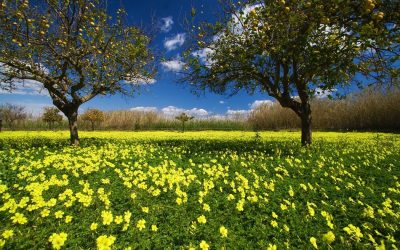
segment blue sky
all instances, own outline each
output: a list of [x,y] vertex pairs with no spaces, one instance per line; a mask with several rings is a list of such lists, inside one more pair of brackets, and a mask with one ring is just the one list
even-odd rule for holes
[[[183,21],[186,16],[190,16],[192,5],[206,19],[211,20],[216,13],[217,0],[149,0],[141,1],[121,0],[119,1],[109,1],[109,10],[112,14],[122,5],[128,13],[128,21],[132,24],[147,27],[157,27],[152,47],[172,60],[172,64],[159,64],[159,71],[154,83],[145,87],[135,97],[126,97],[118,95],[103,97],[98,97],[81,106],[80,113],[88,108],[98,108],[103,110],[142,109],[156,109],[161,112],[179,111],[187,111],[193,115],[211,116],[216,115],[224,115],[235,110],[249,110],[255,101],[271,99],[264,94],[257,93],[251,96],[243,92],[235,96],[230,97],[207,93],[197,96],[192,93],[190,86],[178,82],[179,76],[173,71],[178,65],[173,65],[173,59],[179,57],[183,50],[186,42],[186,36]],[[27,89],[22,89],[13,94],[0,92],[0,103],[12,103],[26,106],[28,111],[38,115],[44,106],[51,106],[51,99],[44,92],[40,93]]]

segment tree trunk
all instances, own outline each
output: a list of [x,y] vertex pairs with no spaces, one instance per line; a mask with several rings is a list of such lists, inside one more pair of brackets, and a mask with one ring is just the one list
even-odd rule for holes
[[2,130],[2,120],[0,118],[0,133]]
[[77,111],[73,111],[67,116],[69,124],[70,134],[70,144],[72,145],[79,146],[78,126],[77,123],[78,113]]
[[185,129],[185,122],[182,122],[182,133],[184,133]]
[[311,144],[312,142],[312,131],[311,127],[312,123],[311,110],[310,105],[307,101],[307,103],[302,103],[302,111],[300,115],[301,121],[301,142],[303,146],[307,146]]
[[94,126],[94,122],[92,120],[91,124],[92,130],[93,132],[95,128]]

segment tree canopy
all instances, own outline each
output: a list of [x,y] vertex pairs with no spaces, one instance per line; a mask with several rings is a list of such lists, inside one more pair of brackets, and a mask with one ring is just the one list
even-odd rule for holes
[[82,120],[87,121],[89,121],[91,124],[92,132],[95,128],[95,124],[104,121],[104,112],[100,111],[102,110],[94,109],[89,109],[81,116]]
[[59,112],[60,112],[57,108],[53,107],[45,107],[42,116],[42,120],[47,123],[48,123],[50,129],[53,128],[54,124],[55,123],[57,122],[58,123],[62,121],[63,117]]
[[302,120],[302,141],[304,145],[311,143],[311,110],[309,101],[317,91],[331,91],[340,86],[344,86],[356,81],[363,81],[369,79],[382,84],[397,84],[399,77],[399,1],[379,0],[367,0],[359,1],[345,0],[341,1],[333,0],[298,0],[260,1],[248,0],[242,2],[222,1],[222,19],[215,23],[203,22],[192,27],[194,41],[185,54],[186,62],[186,76],[182,79],[199,89],[207,89],[219,93],[236,93],[243,89],[251,93],[258,91],[264,92],[273,97],[284,107],[291,108]]
[[78,144],[77,118],[79,106],[98,95],[114,94],[118,92],[125,94],[133,94],[141,83],[149,82],[155,73],[152,64],[154,58],[149,48],[150,39],[139,27],[125,25],[125,11],[120,8],[114,18],[107,13],[106,5],[99,0],[41,0],[37,1],[19,0],[3,0],[0,6],[0,78],[3,83],[1,87],[12,91],[15,86],[15,79],[35,81],[48,91],[54,105],[65,114],[69,121],[71,133],[71,144]]

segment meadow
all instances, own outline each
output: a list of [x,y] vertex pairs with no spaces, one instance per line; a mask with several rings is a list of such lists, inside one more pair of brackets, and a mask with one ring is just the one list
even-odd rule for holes
[[49,132],[0,132],[0,248],[8,249],[237,249],[397,249],[400,245],[400,135],[385,133],[349,133],[315,132],[313,146],[301,148],[299,132],[235,132],[209,131],[180,133],[176,132],[81,132],[81,147],[68,146],[68,131]]

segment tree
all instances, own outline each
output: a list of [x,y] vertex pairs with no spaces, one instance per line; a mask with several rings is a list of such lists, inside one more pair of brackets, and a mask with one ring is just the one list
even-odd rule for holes
[[221,20],[215,23],[205,22],[192,26],[194,44],[185,52],[186,74],[182,80],[201,90],[208,89],[217,93],[236,93],[243,89],[249,92],[260,91],[274,98],[284,107],[292,109],[301,120],[302,134],[301,142],[304,146],[312,143],[311,125],[312,121],[310,100],[316,92],[332,91],[337,87],[367,80],[387,84],[399,82],[399,19],[399,1],[387,0],[365,0],[361,1],[345,0],[341,1],[333,0],[286,0],[260,1],[248,0],[242,2],[224,1],[222,7],[224,13]]
[[186,122],[191,120],[195,118],[191,116],[189,116],[185,113],[181,113],[180,115],[175,117],[175,119],[179,120],[182,124],[182,130],[183,134],[185,130],[185,124]]
[[47,123],[48,123],[50,129],[54,128],[54,123],[59,123],[62,121],[63,117],[58,113],[60,112],[57,108],[53,107],[45,107],[42,116],[42,120]]
[[1,106],[0,107],[0,115],[4,120],[8,127],[8,128],[13,129],[14,127],[15,122],[18,121],[26,119],[27,115],[25,111],[25,107],[23,106],[11,104],[8,103]]
[[90,122],[91,124],[92,131],[94,131],[95,125],[101,123],[103,120],[104,122],[104,114],[101,110],[95,109],[88,109],[82,116],[82,120]]
[[98,95],[102,95],[120,93],[130,95],[135,93],[140,84],[150,82],[154,74],[152,63],[154,58],[148,47],[151,40],[139,28],[125,25],[125,12],[120,8],[114,18],[107,13],[105,4],[98,0],[41,0],[37,1],[19,0],[3,0],[0,6],[0,76],[3,83],[2,87],[12,91],[15,87],[15,79],[21,79],[39,82],[49,93],[54,105],[68,118],[71,144],[79,145],[78,129],[77,120],[79,107]]

